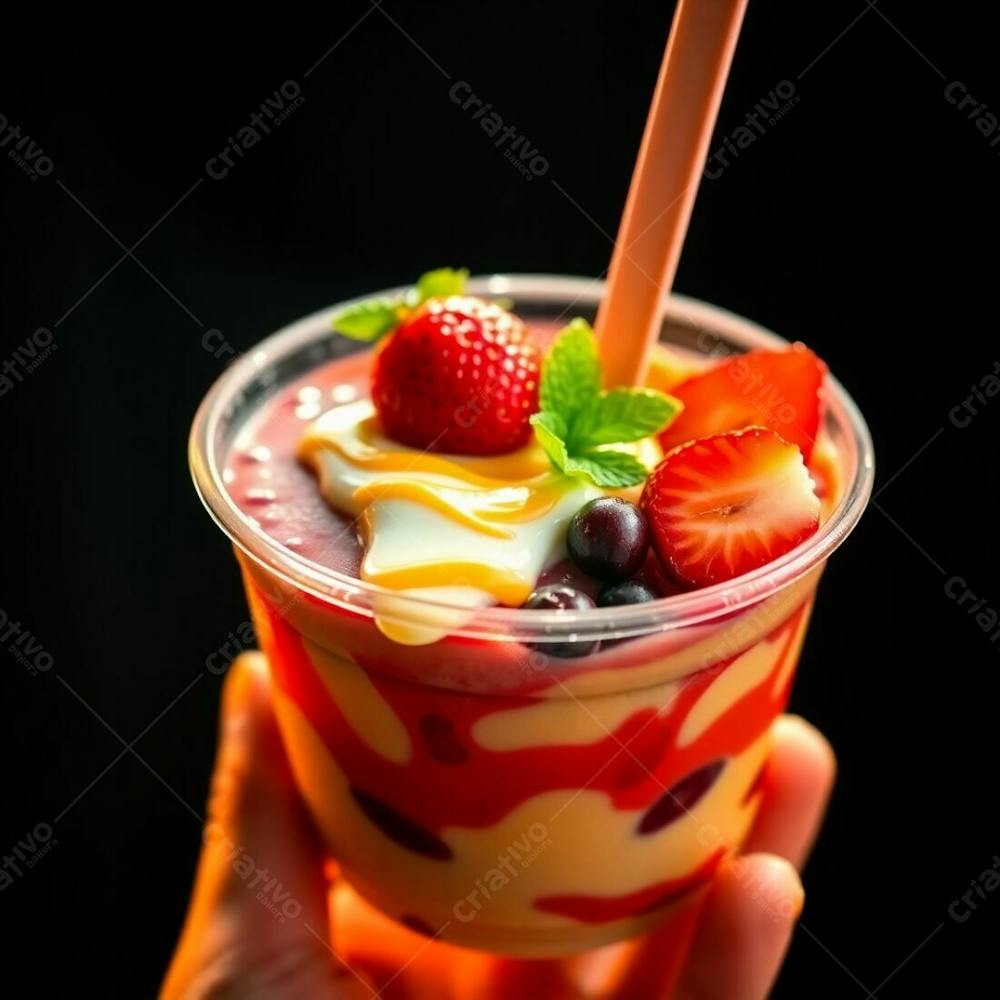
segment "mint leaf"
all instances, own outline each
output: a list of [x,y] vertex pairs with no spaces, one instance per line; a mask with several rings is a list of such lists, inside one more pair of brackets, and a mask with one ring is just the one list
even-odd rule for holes
[[614,489],[632,486],[643,482],[648,474],[647,468],[634,456],[625,452],[613,450],[596,450],[577,455],[570,455],[563,469],[568,475],[585,477],[599,486]]
[[641,440],[662,430],[683,408],[679,400],[652,389],[621,387],[602,392],[602,375],[596,339],[590,325],[581,319],[575,319],[559,334],[543,364],[540,388],[541,411],[530,418],[536,438],[556,468],[568,475],[589,480],[597,486],[614,489],[637,485],[645,480],[649,470],[631,453],[604,447]]
[[559,414],[567,426],[571,426],[576,415],[593,401],[601,390],[601,369],[598,357],[596,340],[589,324],[581,319],[574,319],[557,337],[544,363],[540,387],[540,405],[542,410]]
[[350,306],[333,317],[332,324],[334,330],[351,339],[367,342],[374,341],[399,326],[398,304],[386,299],[370,299]]
[[469,274],[468,269],[441,268],[423,274],[418,280],[415,287],[416,297],[415,305],[422,303],[431,298],[464,294]]
[[530,419],[536,438],[556,468],[568,475],[589,480],[599,486],[610,488],[622,488],[642,483],[649,471],[638,459],[628,453],[612,450],[593,450],[578,454],[568,452],[566,441],[566,426],[561,416],[552,412],[545,411],[534,414]]
[[565,422],[559,414],[549,411],[536,413],[530,417],[530,422],[534,429],[535,437],[554,465],[561,471],[565,471],[568,455],[565,440],[567,432]]
[[615,388],[602,394],[590,405],[580,411],[572,424],[568,446],[571,453],[582,452],[597,446],[636,441],[659,432],[682,410],[683,403],[661,392],[649,389]]
[[423,274],[414,287],[396,300],[382,299],[365,300],[342,311],[333,318],[332,325],[334,330],[354,340],[372,342],[395,329],[402,322],[406,308],[414,308],[432,297],[445,297],[464,293],[469,273],[467,269],[440,268]]

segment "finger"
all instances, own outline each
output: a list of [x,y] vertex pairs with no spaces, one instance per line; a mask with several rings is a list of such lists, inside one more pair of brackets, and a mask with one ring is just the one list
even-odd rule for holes
[[587,994],[625,1000],[672,997],[700,918],[702,904],[694,904],[673,919],[665,926],[638,939],[626,942],[609,951],[609,960],[603,991]]
[[765,1000],[777,976],[803,903],[804,895],[797,873],[788,860],[767,854],[751,854],[725,863],[715,880],[682,975],[677,995],[682,1000]]
[[376,989],[381,1000],[507,1000],[512,997],[544,997],[548,1000],[577,1000],[584,995],[574,984],[566,967],[559,961],[515,960],[455,946],[435,938],[406,929],[376,910],[345,883],[339,883],[333,893],[334,922],[336,929],[333,944],[339,954],[356,969],[363,971]]
[[453,969],[453,981],[456,985],[455,996],[460,998],[475,997],[479,1000],[504,1000],[515,997],[543,997],[547,1000],[581,1000],[594,994],[587,993],[575,983],[572,963],[559,960],[515,959],[493,956],[484,956],[480,958],[466,959]]
[[[747,853],[762,852],[778,855],[801,867],[814,840],[829,798],[836,770],[835,758],[827,740],[813,727],[797,716],[783,716],[775,723],[773,747],[763,778],[763,797],[757,820],[745,846]],[[684,952],[698,916],[693,910],[659,931],[654,931],[621,953],[613,980],[620,984],[616,996],[666,996],[684,960]]]
[[[449,986],[455,962],[462,956],[480,957],[476,953],[444,944],[440,941],[406,928],[378,911],[345,882],[339,882],[331,892],[334,932],[332,944],[338,955],[353,968],[362,972],[374,987],[380,1000],[452,1000],[456,995]],[[476,995],[465,993],[458,996]]]
[[221,981],[239,986],[243,995],[267,995],[267,982],[280,978],[283,990],[292,982],[318,981],[330,992],[332,982],[351,984],[348,971],[337,965],[327,943],[327,912],[322,853],[296,791],[273,712],[266,660],[259,654],[244,654],[232,664],[223,690],[219,747],[212,777],[208,813],[192,899],[179,944],[163,988],[162,997],[200,996]]
[[836,760],[830,744],[817,729],[798,716],[786,715],[778,719],[775,725],[773,749],[764,775],[763,798],[756,822],[744,847],[746,852],[767,852],[786,858],[797,868],[801,869],[817,835],[829,800],[836,773]]

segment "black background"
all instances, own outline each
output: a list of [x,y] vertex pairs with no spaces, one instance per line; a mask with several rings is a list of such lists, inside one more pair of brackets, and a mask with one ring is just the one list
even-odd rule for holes
[[[203,663],[247,617],[230,551],[194,497],[186,472],[185,437],[195,406],[224,363],[201,345],[207,329],[241,351],[283,323],[349,295],[404,282],[440,263],[496,270],[598,274],[605,268],[628,180],[671,14],[669,3],[384,3],[384,13],[356,0],[314,18],[295,8],[263,8],[224,25],[151,10],[140,21],[94,24],[90,13],[44,14],[5,37],[1,113],[45,150],[53,172],[32,182],[6,155],[0,159],[3,220],[2,361],[39,328],[51,329],[57,349],[0,398],[6,452],[1,493],[7,510],[0,607],[49,651],[56,666],[36,676],[0,648],[6,722],[0,729],[5,764],[0,850],[7,852],[39,823],[51,824],[56,844],[0,894],[6,971],[23,964],[38,995],[132,997],[153,995],[184,911],[199,842],[197,818],[206,791],[220,682]],[[813,345],[853,393],[874,431],[882,493],[827,573],[791,706],[827,732],[840,756],[840,777],[825,829],[806,873],[807,903],[776,997],[911,997],[936,982],[951,995],[974,996],[1000,921],[1000,892],[960,924],[947,909],[999,852],[995,763],[1000,651],[944,592],[954,574],[997,607],[998,399],[961,430],[948,417],[996,360],[997,151],[943,95],[950,80],[1000,109],[994,38],[976,4],[752,2],[720,118],[719,134],[730,132],[780,81],[791,80],[801,101],[701,192],[676,286]],[[448,96],[449,79],[462,79],[530,139],[550,164],[547,176],[527,182]],[[220,181],[206,177],[205,164],[285,80],[300,85],[304,102]]]

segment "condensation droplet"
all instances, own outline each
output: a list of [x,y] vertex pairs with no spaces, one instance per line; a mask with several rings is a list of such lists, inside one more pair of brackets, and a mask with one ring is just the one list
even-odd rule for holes
[[358,396],[358,390],[356,386],[346,383],[334,387],[331,391],[331,397],[334,402],[339,403],[346,403],[354,401]]
[[234,442],[234,447],[236,451],[243,452],[249,448],[252,440],[252,429],[245,427],[238,432]]
[[295,416],[302,420],[311,420],[319,416],[322,411],[322,407],[317,403],[302,403],[295,408]]
[[259,504],[267,504],[271,503],[277,499],[277,495],[275,491],[268,488],[258,487],[254,487],[247,490],[245,497],[248,503]]

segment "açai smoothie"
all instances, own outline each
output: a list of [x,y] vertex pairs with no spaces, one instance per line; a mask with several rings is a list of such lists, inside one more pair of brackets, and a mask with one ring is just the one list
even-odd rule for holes
[[[739,847],[756,814],[773,723],[786,703],[823,561],[858,518],[865,499],[865,432],[855,410],[810,350],[787,345],[709,359],[661,346],[644,389],[603,389],[596,346],[586,322],[554,323],[556,300],[547,318],[518,319],[519,302],[538,300],[537,280],[504,279],[514,304],[490,302],[484,280],[468,291],[459,271],[426,275],[414,290],[334,312],[335,326],[376,347],[358,349],[318,319],[273,339],[213,388],[192,435],[195,477],[206,503],[236,543],[258,636],[273,671],[279,720],[300,789],[346,879],[375,907],[414,930],[449,942],[517,955],[556,955],[631,936],[685,911],[699,899],[721,860]],[[702,316],[743,348],[761,342],[751,325],[708,309]],[[570,283],[581,313],[594,303],[593,283]]]

